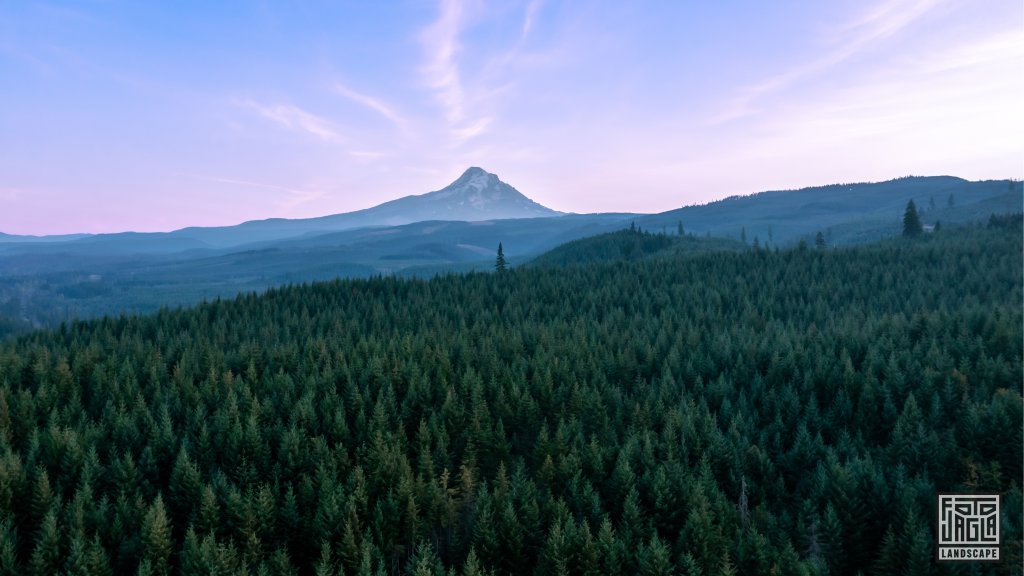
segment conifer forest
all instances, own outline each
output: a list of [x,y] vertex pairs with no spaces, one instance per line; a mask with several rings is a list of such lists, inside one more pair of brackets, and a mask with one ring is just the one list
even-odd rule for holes
[[[673,252],[668,241],[646,241],[636,249],[603,246],[577,264],[500,265],[493,271],[419,279],[380,277],[296,285],[154,314],[79,321],[0,342],[0,573],[15,575],[530,575],[839,575],[1020,574],[1024,424],[1022,420],[1022,229],[1017,216],[855,247],[737,248]],[[1003,561],[993,564],[936,563],[936,496],[943,491],[1000,493]],[[648,247],[670,249],[637,258]]]

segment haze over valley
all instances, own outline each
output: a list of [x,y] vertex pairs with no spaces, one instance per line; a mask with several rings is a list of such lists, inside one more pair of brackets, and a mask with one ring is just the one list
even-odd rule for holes
[[[650,232],[677,235],[681,225],[685,234],[777,249],[812,242],[820,231],[831,246],[860,244],[900,235],[902,212],[909,199],[917,202],[927,223],[955,226],[986,221],[989,215],[1024,211],[1019,181],[971,182],[952,177],[911,177],[875,184],[839,184],[809,189],[760,193],[652,214],[566,214],[541,206],[491,173],[473,166],[442,190],[404,197],[356,212],[303,219],[270,219],[220,227],[190,227],[165,233],[76,234],[53,237],[0,235],[0,307],[10,329],[44,326],[106,314],[145,312],[284,285],[337,278],[389,275],[427,277],[440,273],[491,269],[499,242],[512,266],[525,264],[556,246],[580,238],[637,226]],[[721,249],[729,243],[706,243],[707,250]]]

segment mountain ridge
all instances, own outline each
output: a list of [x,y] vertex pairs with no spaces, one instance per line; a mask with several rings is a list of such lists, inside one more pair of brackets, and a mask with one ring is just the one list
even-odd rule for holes
[[554,217],[564,215],[532,200],[494,174],[473,165],[443,189],[420,194],[408,195],[360,210],[307,218],[272,218],[246,221],[228,226],[190,226],[167,232],[120,232],[97,234],[72,234],[53,236],[20,236],[0,233],[0,244],[20,242],[90,245],[120,249],[123,243],[128,249],[146,252],[174,252],[186,249],[195,250],[232,248],[256,242],[274,241],[375,226],[396,226],[429,220],[480,221],[521,218]]

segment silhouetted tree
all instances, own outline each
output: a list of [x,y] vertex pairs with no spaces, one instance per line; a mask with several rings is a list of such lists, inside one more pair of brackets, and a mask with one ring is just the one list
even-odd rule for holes
[[908,201],[908,202],[903,219],[903,235],[906,237],[916,237],[922,234],[923,228],[915,205],[912,199]]
[[495,268],[496,272],[502,272],[506,271],[507,265],[505,257],[503,251],[503,247],[501,242],[499,242],[495,264]]

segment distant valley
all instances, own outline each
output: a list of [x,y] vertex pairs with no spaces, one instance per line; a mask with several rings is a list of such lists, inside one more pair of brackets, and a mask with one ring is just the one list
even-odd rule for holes
[[[677,246],[686,251],[741,249],[746,245],[788,247],[822,232],[831,246],[862,244],[899,234],[901,214],[908,200],[915,200],[925,224],[951,226],[983,221],[991,214],[1023,211],[1020,181],[972,182],[952,177],[908,177],[881,183],[836,185],[790,191],[766,192],[652,214],[567,214],[544,207],[487,171],[473,166],[442,190],[401,198],[361,211],[300,220],[270,219],[222,227],[192,227],[165,233],[76,234],[46,237],[0,235],[0,334],[98,315],[148,311],[277,286],[343,277],[366,277],[376,275],[427,276],[439,273],[491,270],[499,241],[511,265],[522,265],[567,242],[636,226],[651,233],[718,240]],[[551,256],[548,264],[565,256]]]

